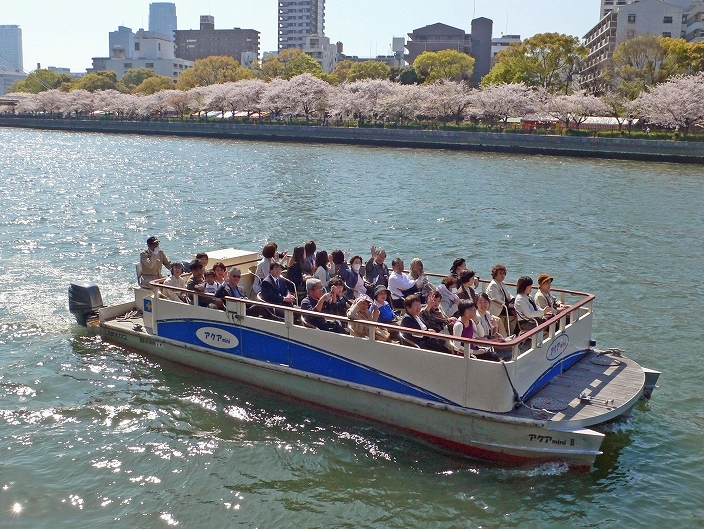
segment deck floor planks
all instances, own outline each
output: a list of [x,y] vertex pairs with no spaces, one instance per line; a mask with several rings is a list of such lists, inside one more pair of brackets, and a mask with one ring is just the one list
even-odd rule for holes
[[[627,358],[617,358],[621,363],[616,366],[600,366],[590,361],[598,355],[592,354],[586,356],[570,369],[556,377],[547,385],[531,398],[546,397],[556,399],[569,404],[568,408],[557,413],[552,420],[558,422],[562,420],[588,420],[598,417],[613,408],[621,406],[631,400],[642,388],[644,381],[644,375],[642,369],[633,361]],[[532,417],[532,411],[522,407],[511,413],[521,417]],[[579,395],[584,391],[594,399],[591,404],[583,403],[579,400]],[[613,406],[607,406],[601,401],[609,401],[614,400]]]

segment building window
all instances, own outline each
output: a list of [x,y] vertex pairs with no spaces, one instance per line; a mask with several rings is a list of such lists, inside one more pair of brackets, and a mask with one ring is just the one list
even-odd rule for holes
[[149,63],[145,63],[145,67],[148,68],[154,68],[154,63],[147,62]]
[[627,19],[628,23],[635,23],[636,21],[636,15],[634,14],[629,14]]
[[663,32],[662,35],[664,37],[671,38],[671,32]]
[[627,38],[634,38],[635,36],[635,30],[627,30],[626,35]]
[[135,42],[134,48],[135,46],[135,51],[140,51],[140,44],[139,42]]
[[133,67],[132,63],[124,63],[124,69],[131,69]]
[[161,43],[158,43],[158,51],[161,51]]
[[671,16],[664,16],[663,21],[663,23],[668,24],[672,24],[673,22],[673,17]]

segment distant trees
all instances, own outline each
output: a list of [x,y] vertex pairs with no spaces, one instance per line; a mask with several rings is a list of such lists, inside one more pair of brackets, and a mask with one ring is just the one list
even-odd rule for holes
[[482,83],[486,85],[506,83],[524,83],[529,86],[542,87],[550,92],[567,94],[574,90],[575,77],[581,70],[588,53],[588,49],[582,45],[577,37],[554,33],[541,33],[524,40],[522,44],[511,46],[497,55],[498,62],[483,79]]
[[241,66],[240,63],[233,58],[228,56],[212,56],[204,59],[196,60],[193,66],[181,73],[175,88],[182,90],[188,90],[200,86],[205,86],[254,78],[255,74],[249,69]]
[[112,71],[99,71],[87,74],[81,78],[72,83],[71,90],[85,90],[89,92],[93,92],[118,88],[118,81],[116,72]]
[[18,92],[31,93],[35,94],[41,92],[53,89],[59,89],[64,83],[71,84],[72,78],[66,74],[58,74],[46,69],[38,69],[31,73],[24,79],[20,81],[16,81],[7,92]]
[[412,65],[417,75],[425,79],[424,83],[429,84],[441,79],[451,80],[460,78],[467,79],[472,75],[475,59],[464,53],[453,50],[442,50],[437,52],[423,52],[415,59]]

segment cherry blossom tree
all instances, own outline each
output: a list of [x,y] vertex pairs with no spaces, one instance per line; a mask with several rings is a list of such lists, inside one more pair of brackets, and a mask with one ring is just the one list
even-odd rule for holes
[[47,112],[51,115],[55,113],[60,113],[66,97],[66,93],[56,89],[45,91],[37,94],[36,102],[37,112]]
[[78,116],[82,114],[90,115],[96,108],[97,99],[94,93],[82,89],[78,89],[70,92],[65,96],[61,110],[66,115],[70,115],[74,114]]
[[693,125],[704,126],[704,76],[701,72],[695,75],[686,76],[682,75],[673,77],[666,82],[658,85],[648,91],[642,93],[633,103],[633,108],[648,122],[667,127],[681,130],[686,134]]
[[379,98],[377,105],[377,113],[387,119],[402,124],[405,122],[418,121],[422,118],[426,111],[428,93],[427,86],[421,85],[393,85],[392,91]]
[[289,81],[279,78],[273,78],[267,85],[262,96],[262,107],[270,111],[272,115],[279,116],[284,113],[292,111],[295,106],[295,102],[292,97],[289,87]]
[[441,79],[426,88],[430,97],[425,98],[426,104],[426,112],[429,116],[439,118],[443,123],[453,119],[458,126],[463,119],[465,112],[472,102],[472,94],[466,83],[460,83]]
[[576,92],[572,94],[557,96],[551,99],[545,107],[545,112],[560,121],[565,123],[566,128],[569,128],[570,122],[574,122],[577,129],[589,116],[603,116],[609,114],[609,108],[598,98],[592,95],[587,95],[582,92]]
[[310,115],[317,112],[325,116],[327,110],[328,92],[330,85],[324,81],[315,77],[309,73],[305,73],[291,78],[288,85],[289,97],[294,103],[292,106],[294,112],[301,113],[305,116],[306,122],[308,122]]
[[358,119],[361,125],[367,119],[371,119],[377,115],[379,99],[392,92],[396,85],[388,80],[376,80],[366,79],[340,85],[337,89],[331,90],[330,103],[330,112],[341,119],[349,117]]
[[509,117],[521,117],[534,111],[538,105],[536,90],[521,82],[517,83],[488,85],[472,93],[471,102],[473,108],[481,119],[493,123],[502,121],[505,125]]

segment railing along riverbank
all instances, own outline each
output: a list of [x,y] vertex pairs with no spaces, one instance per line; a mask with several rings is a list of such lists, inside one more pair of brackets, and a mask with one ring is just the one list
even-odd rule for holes
[[42,118],[18,116],[0,116],[0,127],[6,127],[83,132],[180,136],[261,141],[278,141],[304,143],[329,143],[408,148],[443,149],[541,155],[685,163],[704,163],[704,143],[665,140],[538,135],[456,131],[365,128],[343,128],[323,126],[248,124],[240,124],[213,122],[116,121]]

